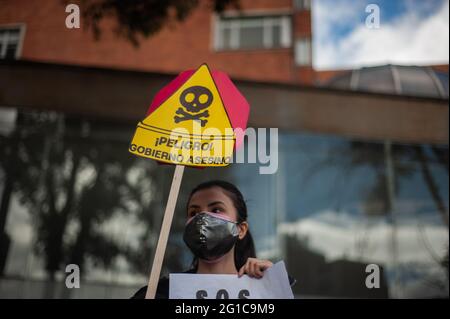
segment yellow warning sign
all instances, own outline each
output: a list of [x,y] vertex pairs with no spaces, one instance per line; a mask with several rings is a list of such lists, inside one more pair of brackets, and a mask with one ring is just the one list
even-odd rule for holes
[[129,149],[131,153],[163,162],[191,166],[227,166],[231,161],[235,138],[226,110],[208,67],[204,64],[197,69],[185,82],[155,110],[141,122],[139,123]]

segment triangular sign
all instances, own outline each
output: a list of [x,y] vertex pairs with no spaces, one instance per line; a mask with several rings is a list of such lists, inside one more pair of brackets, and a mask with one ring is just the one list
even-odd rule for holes
[[212,76],[206,64],[203,64],[173,93],[147,116],[143,121],[138,124],[134,137],[130,145],[130,152],[137,155],[163,162],[191,166],[227,166],[231,161],[235,140],[235,136],[225,106]]

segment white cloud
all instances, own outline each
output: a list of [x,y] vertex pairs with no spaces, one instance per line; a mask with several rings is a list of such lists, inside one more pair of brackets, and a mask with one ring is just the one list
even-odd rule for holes
[[[329,261],[344,258],[366,262],[374,262],[389,266],[393,266],[392,243],[392,227],[382,217],[369,223],[367,219],[346,213],[339,213],[332,211],[324,211],[307,218],[301,219],[294,223],[285,223],[281,225],[279,231],[283,234],[295,235],[300,238],[308,237],[308,244],[310,248],[321,252]],[[430,224],[423,220],[412,219],[408,220],[403,220],[396,227],[395,237],[398,248],[397,263],[433,263],[430,252],[442,257],[449,244],[448,231],[445,226]],[[357,245],[365,237],[367,245],[362,249],[363,254],[357,249]]]
[[[404,14],[389,22],[384,22],[381,14],[380,29],[370,29],[360,22],[353,24],[356,19],[361,19],[361,12],[365,14],[364,8],[350,8],[345,5],[345,1],[340,2],[339,6],[318,0],[314,8],[314,66],[318,69],[353,68],[365,65],[372,65],[392,63],[397,64],[431,64],[448,63],[449,57],[449,2],[448,0],[433,14],[424,18],[420,15],[420,10],[408,5]],[[333,27],[343,27],[344,23],[356,25],[352,31],[343,37],[337,40]]]
[[[367,263],[374,263],[384,266],[387,271],[393,274],[397,264],[402,279],[399,285],[392,278],[389,282],[390,297],[409,298],[418,298],[433,297],[448,294],[448,284],[445,288],[446,293],[434,286],[430,286],[428,281],[433,278],[441,282],[445,282],[446,276],[444,270],[432,259],[431,254],[436,258],[442,258],[449,244],[448,230],[445,226],[428,223],[424,220],[414,219],[403,219],[398,224],[394,233],[391,225],[382,218],[374,218],[369,225],[366,217],[360,217],[343,212],[325,211],[300,220],[293,223],[285,223],[280,225],[279,232],[303,239],[307,238],[307,244],[310,250],[321,252],[329,262],[342,258]],[[396,238],[397,250],[396,260],[394,262],[392,246],[392,238]],[[413,269],[419,277],[408,277],[407,271]],[[357,249],[357,242],[362,243],[365,237],[365,243],[361,250]],[[359,255],[362,250],[363,255]]]

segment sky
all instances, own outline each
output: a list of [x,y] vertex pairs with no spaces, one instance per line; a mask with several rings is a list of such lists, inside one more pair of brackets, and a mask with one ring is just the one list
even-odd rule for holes
[[[334,69],[342,69],[385,64],[417,65],[436,64],[448,64],[449,58],[449,0],[314,0],[312,10],[314,67],[319,70]],[[371,13],[366,11],[367,4],[376,4],[380,10],[379,28],[368,28],[365,23],[367,18]]]

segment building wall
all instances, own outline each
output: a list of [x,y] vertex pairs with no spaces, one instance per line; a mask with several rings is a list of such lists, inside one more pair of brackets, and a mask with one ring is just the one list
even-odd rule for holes
[[[229,167],[197,169],[189,169],[185,171],[163,264],[162,275],[187,270],[193,258],[182,239],[186,218],[185,206],[190,192],[198,183],[213,179],[223,179],[234,183],[241,191],[248,205],[248,221],[255,243],[258,258],[285,261],[288,273],[298,282],[292,289],[298,298],[320,297],[349,298],[448,298],[448,226],[442,218],[449,203],[448,180],[448,145],[440,145],[373,142],[336,136],[280,131],[278,149],[278,171],[271,175],[257,173],[263,165],[258,154],[258,163],[235,163]],[[131,155],[127,151],[129,139],[135,129],[131,125],[85,117],[80,118],[53,112],[17,111],[10,134],[0,134],[0,164],[0,191],[9,180],[16,182],[0,244],[8,238],[7,254],[3,255],[5,267],[0,283],[0,298],[129,298],[147,282],[173,173],[173,167]],[[80,289],[68,289],[64,284],[67,274],[64,269],[69,262],[79,265],[81,273]],[[369,289],[366,285],[368,264],[378,264],[380,289]],[[242,149],[247,153],[256,149],[256,139],[249,138]],[[62,218],[64,207],[72,207],[66,219]],[[388,189],[393,189],[392,196],[386,196]],[[54,206],[55,211],[50,214],[48,208]],[[71,192],[71,185],[80,185]]]
[[[213,48],[214,38],[214,15],[209,1],[204,0],[183,23],[172,23],[153,36],[142,40],[140,47],[134,47],[127,39],[120,38],[113,32],[114,22],[110,20],[102,23],[104,30],[99,41],[95,41],[92,32],[82,23],[81,29],[68,29],[64,26],[67,14],[61,1],[47,0],[36,1],[20,0],[0,0],[0,26],[19,23],[25,24],[26,28],[21,57],[23,59],[68,64],[171,73],[177,73],[183,70],[194,68],[206,61],[213,69],[223,70],[235,78],[281,82],[296,82],[311,83],[311,67],[295,68],[293,56],[294,40],[289,48],[229,51],[218,52]],[[294,13],[291,0],[260,0],[254,1],[240,0],[242,12],[276,13],[282,11],[292,13],[292,37],[300,34],[310,36],[311,32],[310,19],[310,12],[305,10]]]

